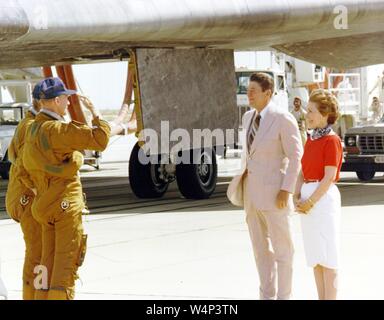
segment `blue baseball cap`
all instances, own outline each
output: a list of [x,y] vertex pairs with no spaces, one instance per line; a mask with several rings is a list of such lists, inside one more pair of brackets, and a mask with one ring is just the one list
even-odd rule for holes
[[33,99],[40,100],[41,85],[42,81],[41,81],[37,83],[34,87],[32,94]]
[[50,77],[45,79],[41,82],[40,95],[40,99],[52,99],[61,95],[72,95],[76,93],[78,91],[74,90],[68,90],[65,86],[62,80],[59,78]]

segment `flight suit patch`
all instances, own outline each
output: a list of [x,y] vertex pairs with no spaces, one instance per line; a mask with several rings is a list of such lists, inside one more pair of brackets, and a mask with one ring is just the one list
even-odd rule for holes
[[33,123],[31,126],[31,136],[35,136],[37,132],[38,126],[38,124],[37,123]]
[[26,206],[29,202],[30,201],[29,196],[25,195],[22,195],[20,199],[20,203],[22,206]]
[[45,152],[46,151],[47,151],[51,149],[49,144],[48,139],[44,133],[41,136],[41,144]]
[[63,172],[63,168],[59,166],[51,165],[45,165],[45,170],[46,170],[50,173],[54,173],[59,174]]
[[61,203],[61,207],[63,210],[67,210],[70,206],[70,204],[68,200],[63,200]]

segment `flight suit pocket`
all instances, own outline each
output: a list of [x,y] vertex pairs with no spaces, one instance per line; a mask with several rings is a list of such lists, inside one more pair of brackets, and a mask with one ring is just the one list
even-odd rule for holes
[[12,219],[19,223],[21,220],[23,216],[26,211],[30,210],[32,203],[33,199],[32,195],[25,193],[27,194],[22,194],[18,199],[13,205],[13,209],[11,210],[10,211],[10,215]]
[[81,241],[79,251],[78,258],[76,262],[76,264],[78,267],[82,266],[82,265],[84,261],[87,249],[87,239],[88,235],[84,234],[83,234],[81,238]]

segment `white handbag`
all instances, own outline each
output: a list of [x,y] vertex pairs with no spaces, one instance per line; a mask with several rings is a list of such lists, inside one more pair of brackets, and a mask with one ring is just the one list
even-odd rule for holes
[[227,192],[227,196],[231,203],[236,206],[243,207],[244,207],[243,183],[243,174],[239,175],[237,175],[233,178],[228,187]]

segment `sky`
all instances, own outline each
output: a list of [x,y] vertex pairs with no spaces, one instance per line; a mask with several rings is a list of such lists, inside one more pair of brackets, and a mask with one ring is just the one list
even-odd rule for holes
[[105,63],[89,65],[78,65],[74,66],[74,73],[78,83],[79,89],[82,93],[90,97],[97,107],[101,109],[119,109],[122,103],[125,91],[128,63],[126,62],[113,62],[111,63]]

